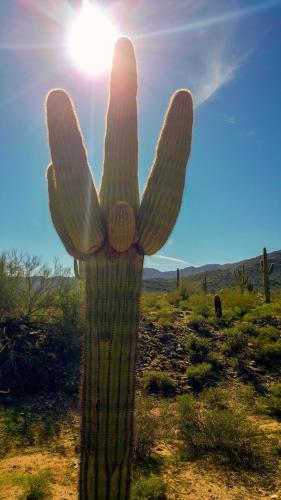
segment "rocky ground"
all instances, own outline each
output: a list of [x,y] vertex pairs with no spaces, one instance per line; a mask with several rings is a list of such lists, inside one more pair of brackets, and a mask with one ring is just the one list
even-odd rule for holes
[[[66,402],[62,395],[58,395],[54,398],[47,398],[43,395],[28,403],[22,416],[26,430],[34,425],[34,415],[45,414],[44,423],[35,437],[28,433],[20,446],[12,447],[6,442],[7,452],[2,451],[2,458],[0,458],[0,500],[8,500],[19,499],[22,491],[22,478],[46,470],[50,473],[50,498],[57,500],[77,499],[76,487],[79,465],[79,414],[76,399],[73,403]],[[180,462],[175,459],[175,450],[172,444],[160,440],[155,447],[155,453],[161,464],[157,473],[158,478],[167,485],[167,500],[252,500],[281,499],[280,481],[276,478],[269,478],[264,481],[257,477],[221,470],[205,462]],[[186,312],[177,312],[169,326],[161,326],[155,322],[142,317],[139,332],[139,346],[137,370],[139,383],[144,370],[167,371],[176,384],[178,394],[183,393],[190,389],[185,373],[189,360],[184,348],[187,336],[195,330],[187,326]],[[281,423],[269,418],[261,417],[256,421],[269,435],[281,433]],[[231,391],[235,391],[237,374],[230,367],[225,375],[233,382]],[[215,343],[220,341],[221,330],[209,327],[211,337]],[[281,329],[281,322],[273,320],[274,325]],[[252,365],[251,370],[254,377],[256,367]],[[261,325],[269,323],[259,319]]]

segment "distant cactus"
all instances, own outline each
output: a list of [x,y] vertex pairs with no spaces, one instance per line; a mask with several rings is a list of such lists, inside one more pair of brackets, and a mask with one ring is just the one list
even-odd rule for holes
[[222,316],[222,306],[220,297],[217,293],[214,297],[214,302],[215,314],[217,318],[221,318]]
[[239,269],[234,270],[234,275],[236,283],[239,286],[241,294],[245,293],[244,292],[244,290],[247,285],[248,281],[248,277],[246,274],[244,265],[243,264],[242,268],[237,268]]
[[[98,198],[89,166],[86,151],[72,103],[67,93],[62,90],[55,90],[49,93],[47,100],[47,121],[52,162],[47,171],[50,213],[55,227],[67,251],[76,259],[82,262],[85,270],[86,316],[81,392],[81,449],[79,495],[80,500],[121,500],[129,498],[132,456],[133,420],[135,383],[138,308],[144,255],[151,255],[158,251],[167,240],[174,226],[180,207],[184,184],[186,165],[190,151],[192,124],[192,98],[188,90],[180,90],[174,94],[167,112],[150,176],[140,204],[139,199],[137,167],[138,151],[137,128],[137,79],[134,49],[130,41],[123,38],[116,43],[111,79],[102,181]],[[75,267],[79,277],[80,273],[76,262]]]
[[206,295],[208,292],[208,287],[207,276],[204,276],[202,284],[202,289]]
[[178,267],[177,269],[177,278],[176,276],[177,283],[176,281],[177,290],[179,290],[180,284],[180,271]]
[[263,250],[263,256],[260,261],[260,268],[261,272],[263,275],[264,287],[265,301],[266,303],[270,303],[270,282],[269,277],[272,273],[274,269],[274,265],[272,262],[269,266],[267,259],[267,252],[265,247]]
[[247,289],[249,292],[253,292],[254,288],[254,286],[252,282],[250,281],[248,281],[247,285]]

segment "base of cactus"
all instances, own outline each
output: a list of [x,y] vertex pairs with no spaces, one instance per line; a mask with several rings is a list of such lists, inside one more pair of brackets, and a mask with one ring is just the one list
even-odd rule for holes
[[138,311],[143,261],[143,257],[132,250],[125,253],[113,256],[111,260],[102,252],[86,262],[86,319],[85,336],[83,344],[83,365],[81,379],[81,456],[79,494],[81,500],[91,499],[121,500],[129,498],[132,455],[133,423]]

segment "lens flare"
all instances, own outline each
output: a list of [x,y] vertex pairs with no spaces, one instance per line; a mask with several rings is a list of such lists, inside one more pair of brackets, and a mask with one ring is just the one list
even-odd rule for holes
[[113,51],[115,43],[119,35],[116,28],[107,17],[103,11],[95,6],[86,3],[82,8],[78,17],[74,22],[70,29],[67,44],[68,50],[74,62],[80,70],[89,74],[94,75],[100,74],[110,68],[112,61]]

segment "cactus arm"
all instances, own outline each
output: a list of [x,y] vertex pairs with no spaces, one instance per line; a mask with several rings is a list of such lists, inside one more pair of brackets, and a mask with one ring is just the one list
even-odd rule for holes
[[56,190],[60,199],[60,216],[67,231],[76,249],[83,253],[90,253],[100,247],[104,240],[104,231],[102,221],[102,216],[91,172],[88,164],[86,151],[73,106],[69,96],[65,91],[57,89],[50,92],[46,102],[47,120],[49,140],[52,162],[55,170]]
[[107,126],[105,140],[104,162],[101,187],[99,195],[101,207],[106,211],[112,203],[118,202],[122,200],[128,202],[136,213],[139,207],[138,171],[137,173],[138,161],[137,113],[137,83],[136,62],[134,49],[130,41],[125,38],[121,38],[116,45],[113,62],[110,86],[110,96],[107,117]]
[[61,215],[60,202],[56,189],[56,185],[55,172],[53,165],[49,165],[47,169],[46,174],[48,184],[49,206],[52,221],[56,230],[68,253],[75,258],[79,259],[84,257],[84,255],[76,249],[74,245],[70,236],[65,228]]
[[274,269],[274,263],[271,263],[269,267],[268,272],[269,275],[272,274],[272,273]]
[[260,261],[260,269],[263,274],[264,271],[264,261],[262,258]]
[[192,97],[188,90],[179,90],[172,98],[166,116],[158,144],[154,163],[143,196],[140,207],[137,226],[140,234],[139,245],[146,255],[151,255],[159,250],[166,242],[173,228],[180,208],[185,178],[186,166],[190,151],[193,113],[192,112]]

